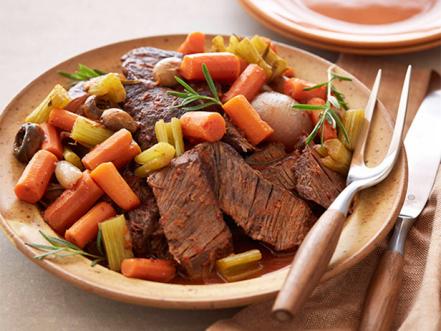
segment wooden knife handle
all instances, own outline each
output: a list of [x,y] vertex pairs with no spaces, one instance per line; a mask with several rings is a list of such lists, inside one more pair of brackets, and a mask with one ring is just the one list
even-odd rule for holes
[[330,260],[334,252],[344,224],[345,215],[338,210],[328,209],[318,220],[308,233],[298,250],[291,265],[289,273],[273,307],[273,316],[280,321],[289,321],[295,313],[299,311],[305,302],[319,283],[321,278],[326,271]]
[[365,301],[363,313],[360,326],[360,331],[386,331],[390,330],[395,313],[397,303],[402,279],[403,266],[404,260],[403,256],[400,252],[387,250],[382,257],[369,286],[368,293]]

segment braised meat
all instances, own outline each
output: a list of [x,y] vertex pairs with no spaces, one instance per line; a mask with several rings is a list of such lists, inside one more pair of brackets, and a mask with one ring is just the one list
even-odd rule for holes
[[228,215],[252,238],[270,245],[276,250],[280,251],[291,249],[300,244],[315,219],[313,213],[304,201],[285,189],[268,181],[257,171],[251,168],[235,150],[228,145],[222,142],[211,144],[206,143],[198,145],[194,149],[203,161],[212,181],[212,187],[218,199],[221,210]]
[[240,153],[246,153],[251,152],[255,150],[255,148],[243,135],[235,125],[231,123],[230,119],[225,115],[226,127],[226,133],[222,140],[230,145],[234,148]]
[[127,224],[132,240],[132,246],[135,257],[146,257],[169,258],[168,245],[162,228],[159,222],[159,212],[154,195],[150,187],[146,184],[145,179],[135,176],[132,171],[126,170],[123,174],[123,176],[131,188],[135,192],[142,202],[140,206],[132,210],[127,213]]
[[212,271],[216,260],[226,256],[233,252],[231,233],[224,221],[223,216],[209,183],[200,158],[196,150],[190,150],[180,157],[174,160],[170,166],[151,175],[148,179],[148,183],[152,188],[156,198],[161,216],[160,221],[169,245],[170,252],[178,263],[182,266],[191,278],[200,278]]
[[268,180],[274,184],[284,188],[290,191],[294,190],[296,187],[296,181],[294,171],[294,167],[299,157],[299,152],[295,152],[283,159],[272,164],[261,170],[261,174]]
[[345,186],[345,179],[337,173],[332,171],[321,164],[318,156],[312,148],[307,145],[303,150],[294,167],[294,171],[296,183],[296,190],[302,198],[312,201],[325,208],[328,208]]
[[260,150],[256,151],[245,159],[250,166],[255,169],[261,170],[273,164],[278,161],[280,161],[287,156],[284,145],[281,143],[269,143]]

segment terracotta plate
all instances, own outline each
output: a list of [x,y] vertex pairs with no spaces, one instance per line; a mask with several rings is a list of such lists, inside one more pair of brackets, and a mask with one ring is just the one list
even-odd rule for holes
[[[360,54],[369,54],[374,55],[407,53],[435,47],[441,45],[441,0],[398,0],[384,1],[360,0],[240,0],[244,8],[259,21],[270,28],[290,38],[295,39],[313,46],[332,50]],[[367,9],[360,9],[361,4],[370,5]],[[366,12],[370,11],[370,15],[364,15],[362,10]]]
[[[60,64],[43,74],[26,87],[11,101],[2,114],[0,136],[0,154],[4,156],[0,170],[0,203],[1,225],[12,244],[33,261],[54,274],[86,290],[110,298],[127,302],[158,307],[188,309],[206,309],[239,306],[273,297],[280,288],[287,273],[287,267],[254,279],[226,284],[202,285],[187,285],[165,284],[126,278],[120,274],[100,266],[90,267],[90,261],[82,257],[38,261],[33,258],[38,252],[25,245],[26,242],[42,242],[38,230],[53,233],[42,219],[36,207],[17,200],[13,192],[14,186],[24,167],[16,161],[11,152],[14,137],[25,116],[41,101],[55,84],[63,80],[57,75],[58,70],[73,71],[80,62],[106,71],[119,70],[119,60],[122,55],[133,48],[146,45],[168,49],[176,49],[185,36],[174,35],[144,38],[117,43],[81,54]],[[401,155],[395,168],[387,180],[375,187],[361,193],[353,213],[349,218],[329,268],[323,279],[331,278],[360,261],[383,239],[391,228],[402,203],[407,179],[405,157]],[[279,44],[280,53],[295,67],[299,77],[318,82],[326,80],[326,70],[330,63],[310,53],[285,45]],[[392,120],[385,108],[380,103],[373,120],[371,135],[367,148],[367,162],[372,165],[380,161],[386,152],[391,133]],[[350,107],[364,107],[370,91],[355,78],[353,83],[342,83],[339,87],[346,95]]]

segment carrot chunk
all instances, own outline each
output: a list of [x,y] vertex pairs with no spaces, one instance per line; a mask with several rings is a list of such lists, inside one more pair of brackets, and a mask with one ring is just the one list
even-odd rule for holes
[[224,135],[226,131],[226,124],[223,116],[216,112],[196,111],[194,112],[188,112],[183,115],[180,119],[183,133],[187,138],[211,142],[219,141]]
[[249,64],[225,94],[223,98],[223,102],[226,102],[235,96],[242,94],[247,100],[251,102],[261,89],[264,84],[265,84],[267,77],[264,70],[259,66],[255,64]]
[[240,60],[236,55],[226,52],[219,52],[217,53],[201,53],[188,55],[184,56],[183,60],[180,67],[180,73],[186,80],[205,80],[202,69],[202,64],[206,64],[209,72],[214,81],[218,80],[225,82],[233,82],[240,75]]
[[116,215],[116,211],[109,203],[105,202],[100,202],[91,209],[68,229],[65,234],[66,241],[67,240],[81,248],[83,248],[97,236],[98,230],[98,224]]
[[90,169],[94,169],[100,164],[106,162],[110,162],[122,158],[126,154],[129,147],[129,145],[133,142],[131,132],[125,129],[121,129],[97,146],[91,151],[83,157],[82,161],[86,168]]
[[55,155],[60,160],[63,156],[63,148],[59,134],[57,130],[53,125],[47,123],[43,123],[39,125],[43,129],[45,136],[45,138],[42,144],[41,149],[46,150],[50,152]]
[[[323,140],[325,141],[329,139],[337,138],[337,132],[336,128],[333,128],[331,124],[325,120],[324,124],[323,131],[320,130],[320,135],[322,131],[323,133]],[[320,116],[322,112],[321,110],[317,110],[315,111],[310,111],[309,113],[312,121],[315,126],[320,119]],[[320,98],[316,97],[309,100],[307,104],[316,105],[324,105],[325,101]]]
[[126,210],[130,210],[136,207],[141,203],[138,197],[129,186],[122,176],[120,174],[115,166],[112,162],[106,162],[101,164],[91,172],[91,176],[93,179],[112,200],[121,208]]
[[112,161],[118,169],[122,168],[123,167],[129,163],[134,157],[141,153],[141,149],[137,143],[133,140],[131,144],[128,146],[126,151],[120,156]]
[[35,203],[40,200],[43,196],[56,167],[57,157],[49,151],[43,150],[39,150],[32,158],[26,167],[20,178],[15,186],[15,193],[18,198],[29,203]]
[[326,86],[324,86],[310,90],[305,91],[304,89],[314,86],[315,84],[306,81],[298,78],[292,78],[285,81],[284,86],[284,93],[290,96],[296,100],[302,103],[306,103],[310,99],[317,97],[322,99],[326,99]]
[[203,53],[205,49],[205,34],[200,32],[193,32],[189,34],[188,34],[185,40],[180,46],[177,51],[184,54]]
[[60,129],[67,131],[71,131],[77,118],[80,116],[74,113],[63,109],[58,108],[54,108],[51,112],[49,116],[48,123]]
[[160,282],[168,282],[174,278],[176,274],[176,269],[173,261],[169,260],[159,259],[133,258],[128,259],[124,259],[121,264],[121,271],[124,276],[132,278],[136,278]]
[[53,230],[62,235],[63,235],[66,229],[68,228],[88,211],[104,193],[94,181],[86,170],[80,179],[72,189],[67,190],[46,209],[43,216],[44,220],[51,226]]
[[257,112],[243,95],[239,95],[234,97],[224,104],[223,107],[224,111],[228,114],[234,124],[244,132],[246,137],[253,145],[257,145],[272,134],[273,130],[266,122],[262,120]]

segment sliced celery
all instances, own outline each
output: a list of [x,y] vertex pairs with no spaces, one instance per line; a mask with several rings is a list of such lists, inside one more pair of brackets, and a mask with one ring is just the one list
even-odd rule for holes
[[165,125],[167,133],[168,143],[169,143],[173,145],[174,145],[173,141],[174,141],[173,137],[172,126],[170,122],[169,123],[165,123]]
[[340,163],[349,167],[351,160],[352,154],[344,145],[340,140],[335,138],[336,139],[329,139],[325,141],[323,145],[326,149],[329,156],[336,161]]
[[72,129],[71,134],[71,138],[80,143],[86,146],[91,147],[95,146],[110,137],[114,133],[107,129],[102,125],[98,123],[88,119],[80,116],[76,120]]
[[124,101],[126,97],[126,92],[124,87],[121,81],[121,76],[116,73],[110,73],[105,75],[94,78],[89,82],[88,91],[90,94],[98,96],[105,96],[115,103],[118,103]]
[[139,177],[145,177],[151,172],[162,168],[168,165],[175,155],[175,148],[171,145],[167,143],[161,142],[151,147],[135,157],[135,162],[143,165],[139,167],[135,170],[135,175]]
[[83,170],[84,168],[84,167],[81,161],[81,158],[69,148],[65,147],[63,152],[63,156],[65,160],[78,168],[78,169]]
[[121,262],[125,259],[133,257],[133,253],[130,247],[130,243],[128,242],[127,237],[128,231],[124,215],[120,215],[103,222],[99,224],[102,234],[102,236],[109,266],[110,269],[114,271],[120,271],[121,267]]
[[183,136],[180,120],[176,118],[172,118],[171,121],[171,126],[174,145],[176,152],[176,156],[178,156],[182,155],[185,151]]
[[260,263],[258,262],[262,259],[262,255],[260,251],[255,249],[238,254],[234,254],[216,261],[216,267],[218,272],[222,277],[228,281],[235,281],[243,279],[248,277],[262,269]]
[[164,121],[164,120],[161,119],[155,123],[155,134],[158,142],[161,142],[168,143],[168,134],[166,125]]
[[35,123],[42,123],[47,121],[49,116],[52,109],[57,108],[63,108],[70,102],[70,98],[66,90],[61,85],[57,84],[40,104],[26,117],[25,121]]
[[271,66],[267,63],[265,61],[258,51],[248,38],[243,38],[239,43],[238,47],[235,54],[239,56],[249,63],[253,63],[258,65],[264,70],[268,77],[272,77],[272,70]]
[[222,36],[218,35],[212,39],[212,43],[211,50],[213,52],[225,52],[226,50],[224,39]]
[[349,143],[346,140],[343,133],[341,129],[339,133],[339,138],[345,145],[349,150],[354,150],[356,144],[364,123],[365,119],[364,110],[362,109],[350,109],[344,113],[343,124],[345,128],[348,135]]
[[330,169],[343,175],[346,175],[348,171],[349,167],[348,165],[335,160],[330,156],[327,156],[323,158],[322,157],[321,161],[324,166]]

